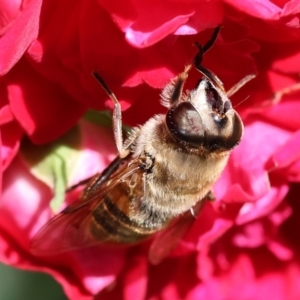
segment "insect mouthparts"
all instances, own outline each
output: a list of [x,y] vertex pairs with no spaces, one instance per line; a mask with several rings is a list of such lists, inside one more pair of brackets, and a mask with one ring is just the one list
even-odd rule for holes
[[220,128],[224,127],[226,124],[228,119],[227,118],[225,114],[219,115],[220,114],[215,114],[213,117],[214,121],[217,123]]

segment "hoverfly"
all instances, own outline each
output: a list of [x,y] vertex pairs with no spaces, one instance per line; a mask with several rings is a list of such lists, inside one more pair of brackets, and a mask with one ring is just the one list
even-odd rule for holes
[[[194,219],[193,212],[197,211],[210,192],[213,185],[225,167],[231,150],[240,142],[243,132],[243,123],[238,113],[234,110],[228,97],[254,76],[247,77],[227,92],[218,77],[201,65],[203,55],[214,43],[221,27],[219,27],[214,30],[212,37],[203,47],[198,44],[198,53],[188,66],[162,90],[161,103],[168,108],[167,113],[152,117],[144,125],[134,128],[124,143],[122,133],[121,108],[118,100],[100,76],[95,71],[94,76],[114,103],[113,118],[113,129],[118,155],[114,161],[100,174],[96,175],[89,183],[78,201],[70,205],[48,222],[33,239],[32,248],[35,253],[42,254],[56,253],[100,243],[117,244],[133,244],[144,240],[160,232],[152,244],[149,255],[151,263],[159,263],[174,247]],[[194,67],[204,76],[192,91],[182,91],[189,72]]]

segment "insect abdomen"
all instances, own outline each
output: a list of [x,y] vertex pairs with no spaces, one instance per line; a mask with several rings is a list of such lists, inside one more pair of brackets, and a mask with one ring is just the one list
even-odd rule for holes
[[[147,228],[142,224],[139,224],[135,221],[130,218],[124,211],[124,209],[128,212],[129,207],[126,207],[131,201],[123,195],[123,201],[114,202],[109,195],[106,195],[103,200],[93,212],[93,220],[91,224],[91,232],[96,239],[113,243],[134,243],[145,239],[150,236],[159,229]],[[117,204],[121,204],[123,206],[121,210]]]

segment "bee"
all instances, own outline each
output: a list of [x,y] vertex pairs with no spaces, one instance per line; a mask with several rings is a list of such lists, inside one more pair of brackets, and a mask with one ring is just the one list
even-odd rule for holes
[[[84,190],[80,199],[67,207],[52,219],[37,233],[32,242],[33,252],[40,255],[55,254],[60,252],[101,243],[111,245],[134,244],[145,240],[158,233],[150,248],[149,257],[152,264],[157,264],[172,250],[191,224],[204,201],[210,194],[213,185],[219,177],[226,165],[231,151],[241,140],[244,128],[240,115],[233,109],[229,97],[253,76],[248,76],[227,92],[219,78],[201,64],[203,55],[214,43],[221,27],[217,27],[210,40],[203,46],[197,43],[198,53],[189,65],[162,90],[161,102],[168,110],[166,114],[157,115],[149,119],[144,125],[134,128],[128,138],[123,143],[121,109],[118,100],[96,71],[94,75],[113,102],[113,129],[118,155],[104,171],[93,178]],[[196,68],[203,76],[193,90],[182,92],[191,68]]]

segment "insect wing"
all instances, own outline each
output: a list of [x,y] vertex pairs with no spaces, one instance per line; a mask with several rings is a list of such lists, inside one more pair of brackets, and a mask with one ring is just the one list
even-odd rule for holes
[[88,229],[90,217],[90,215],[94,208],[98,203],[99,199],[95,197],[95,201],[91,201],[87,204],[80,206],[80,209],[73,210],[70,212],[65,212],[63,211],[50,220],[37,234],[32,241],[31,246],[31,252],[37,255],[50,255],[82,247],[90,246],[99,242],[91,236]]
[[186,212],[175,220],[167,227],[156,235],[150,247],[148,256],[149,260],[153,265],[157,265],[163,261],[176,247],[188,231],[193,224],[200,210],[203,205],[204,200],[197,202],[197,204],[193,207],[193,211],[188,211]]
[[42,228],[33,239],[31,245],[31,252],[37,255],[52,255],[71,250],[86,247],[104,242],[104,240],[97,240],[90,232],[90,224],[93,211],[103,199],[106,193],[116,187],[122,182],[134,174],[140,169],[138,163],[132,162],[129,167],[122,167],[121,170],[116,171],[112,176],[98,187],[97,191],[93,188],[93,184],[98,184],[96,180],[91,186],[92,193],[87,188],[81,199],[73,203],[67,207],[60,213],[53,218],[47,223]]

